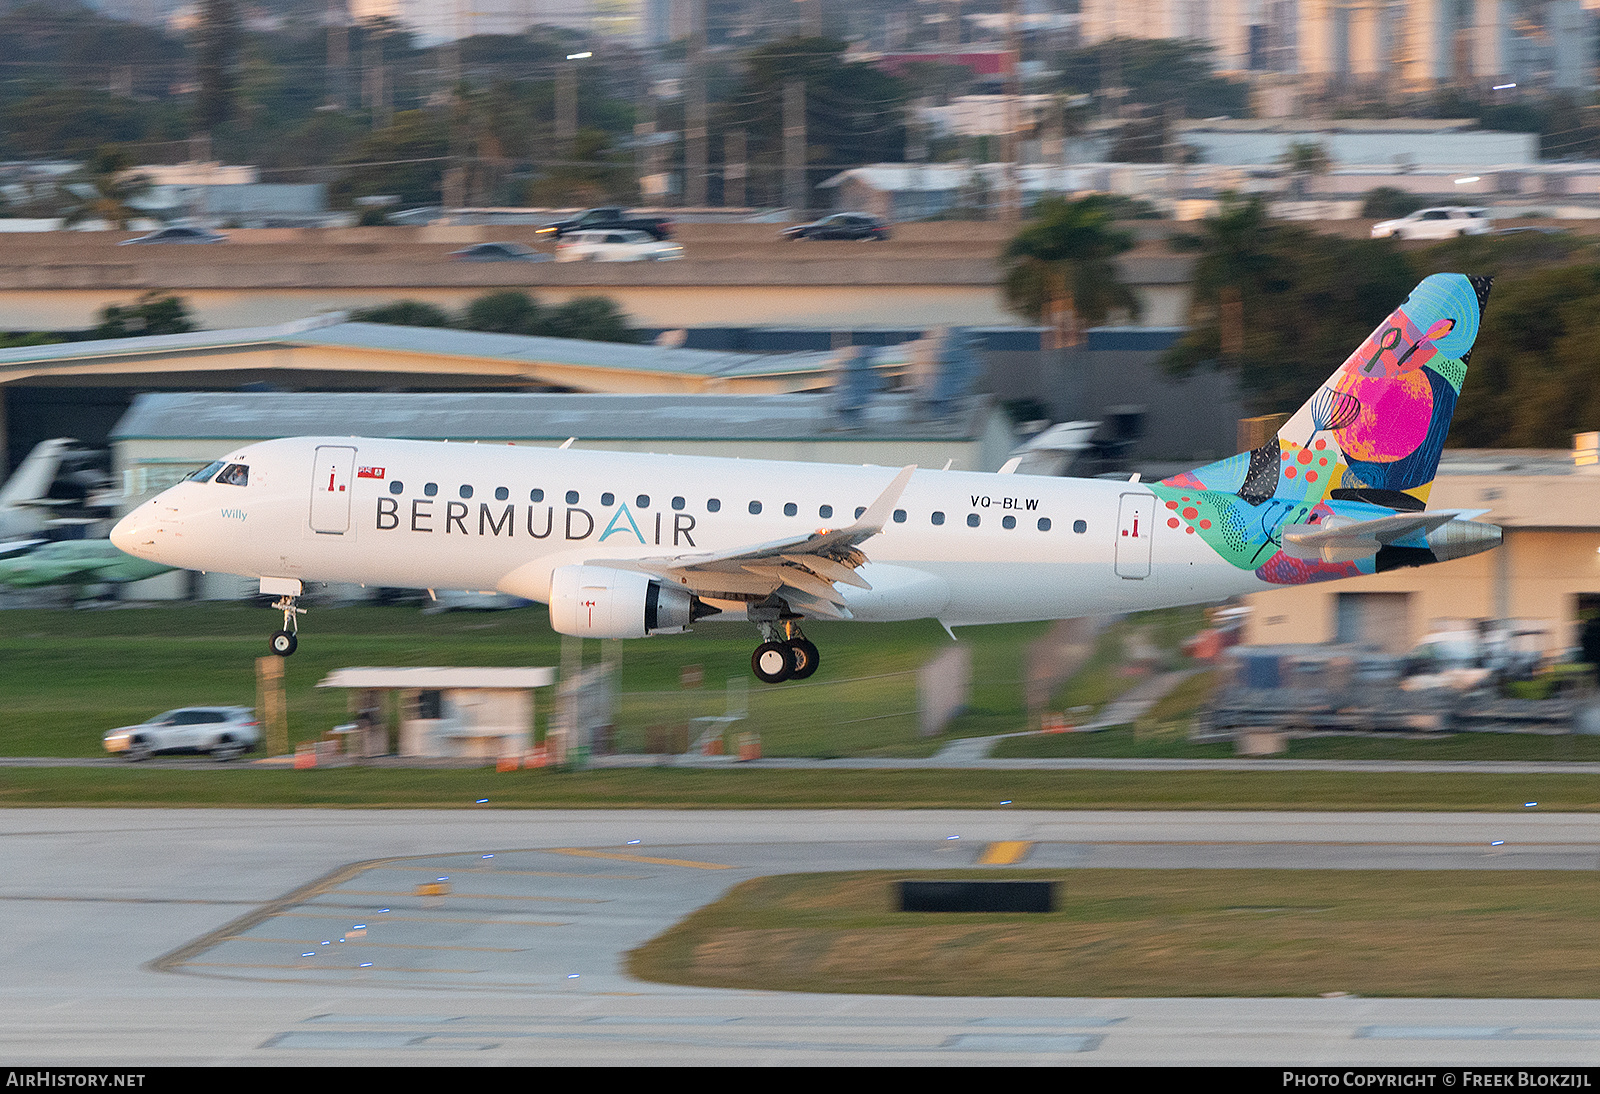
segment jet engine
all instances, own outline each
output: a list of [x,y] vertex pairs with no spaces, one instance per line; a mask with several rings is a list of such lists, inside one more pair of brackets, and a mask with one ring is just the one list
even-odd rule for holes
[[558,568],[552,574],[549,598],[550,617],[553,628],[560,633],[587,638],[632,638],[686,631],[695,618],[715,612],[686,591],[669,586],[641,572],[586,565],[571,565]]

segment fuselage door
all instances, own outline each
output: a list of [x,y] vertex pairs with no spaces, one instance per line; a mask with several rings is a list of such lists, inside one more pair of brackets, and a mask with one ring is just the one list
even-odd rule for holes
[[343,446],[320,446],[316,449],[311,487],[310,523],[313,531],[325,534],[343,534],[349,529],[352,479],[356,448]]
[[1142,579],[1150,575],[1155,499],[1151,494],[1121,494],[1115,562],[1115,571],[1120,577],[1128,579]]

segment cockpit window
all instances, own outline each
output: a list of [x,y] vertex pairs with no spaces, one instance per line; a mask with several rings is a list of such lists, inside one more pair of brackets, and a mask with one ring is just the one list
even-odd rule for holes
[[212,462],[188,476],[187,481],[198,482],[208,482],[215,473],[224,466],[224,462],[219,460]]
[[249,469],[247,465],[241,464],[229,464],[216,478],[216,483],[239,486],[246,486],[248,482]]

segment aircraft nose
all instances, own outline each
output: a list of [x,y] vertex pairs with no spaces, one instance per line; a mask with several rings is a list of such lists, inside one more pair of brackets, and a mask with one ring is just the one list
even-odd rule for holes
[[152,503],[147,502],[122,518],[111,530],[109,537],[113,545],[122,552],[137,557],[150,558],[156,548],[156,534],[157,516]]

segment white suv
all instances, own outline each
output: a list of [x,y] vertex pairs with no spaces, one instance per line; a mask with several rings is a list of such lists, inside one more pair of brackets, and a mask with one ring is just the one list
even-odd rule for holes
[[683,248],[678,244],[657,240],[646,232],[631,230],[593,230],[567,233],[557,244],[556,261],[565,262],[589,260],[605,262],[652,261],[675,260],[683,258]]
[[1378,239],[1394,236],[1404,240],[1439,239],[1457,238],[1462,236],[1487,234],[1493,229],[1488,210],[1480,207],[1434,207],[1419,210],[1403,218],[1381,221],[1371,228],[1371,238]]
[[114,729],[104,736],[104,746],[109,752],[122,754],[129,761],[140,761],[160,752],[205,752],[217,759],[230,760],[257,746],[261,741],[260,726],[251,708],[225,707],[181,708],[166,712],[142,724]]

